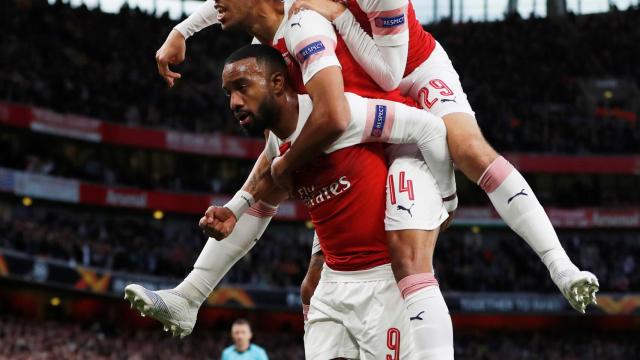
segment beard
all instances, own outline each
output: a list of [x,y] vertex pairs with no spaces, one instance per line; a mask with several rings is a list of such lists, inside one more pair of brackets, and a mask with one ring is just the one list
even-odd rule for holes
[[259,106],[257,112],[249,115],[251,119],[248,123],[242,126],[243,129],[248,136],[260,136],[264,134],[265,130],[269,129],[272,123],[278,117],[278,109],[274,97],[269,94]]

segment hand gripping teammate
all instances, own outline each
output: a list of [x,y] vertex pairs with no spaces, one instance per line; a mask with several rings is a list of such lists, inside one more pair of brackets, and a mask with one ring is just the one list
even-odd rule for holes
[[[446,145],[446,134],[441,119],[412,107],[384,100],[373,100],[346,93],[351,116],[344,134],[328,148],[324,154],[296,172],[293,179],[294,192],[305,202],[315,226],[327,262],[312,300],[305,331],[305,351],[307,359],[347,358],[352,359],[412,359],[414,355],[411,325],[405,307],[397,305],[403,301],[391,268],[384,226],[387,167],[381,142],[415,144],[422,153],[430,151],[431,143]],[[249,133],[260,134],[266,129],[271,130],[264,153],[271,162],[280,157],[296,142],[314,107],[309,95],[297,95],[287,80],[287,65],[279,52],[265,45],[250,45],[237,51],[227,59],[223,73],[223,86],[230,97],[230,105],[235,117]],[[167,297],[132,284],[126,289],[135,306],[162,320],[162,313],[168,306],[163,300]],[[263,167],[258,185],[279,192],[270,177],[269,167]],[[236,225],[232,215],[231,220],[223,225],[231,232]],[[432,198],[441,202],[438,191],[432,182]],[[156,299],[165,306],[157,306]],[[447,211],[441,208],[444,218]]]

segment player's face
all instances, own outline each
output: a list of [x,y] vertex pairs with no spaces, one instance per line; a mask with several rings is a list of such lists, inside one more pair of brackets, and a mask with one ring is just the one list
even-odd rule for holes
[[245,324],[237,324],[232,326],[231,334],[236,347],[242,349],[246,349],[249,345],[252,335],[251,330],[249,326]]
[[229,97],[230,107],[234,116],[239,122],[240,126],[250,135],[260,135],[270,126],[271,122],[275,117],[277,105],[274,96],[270,91],[268,80],[263,67],[257,62],[255,58],[249,58],[226,64],[223,70],[222,77],[222,82],[223,88]]
[[215,0],[214,5],[218,13],[217,19],[220,23],[223,30],[246,30],[250,24],[251,20],[251,9],[254,9],[253,3],[257,0]]

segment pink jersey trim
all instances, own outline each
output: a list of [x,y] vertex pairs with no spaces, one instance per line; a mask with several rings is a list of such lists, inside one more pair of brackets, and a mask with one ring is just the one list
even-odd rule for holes
[[297,59],[301,66],[302,73],[305,74],[310,65],[322,58],[331,56],[335,57],[336,41],[327,36],[317,35],[318,36],[313,36],[306,39],[297,44],[294,52]]
[[398,34],[408,30],[408,24],[407,7],[406,5],[399,8],[391,10],[371,12],[368,12],[367,15],[371,24],[372,34],[377,36],[392,35]]
[[258,201],[260,202],[255,203],[252,207],[247,210],[247,214],[256,217],[260,218],[273,217],[277,211],[277,207],[274,207],[262,201]]
[[418,274],[410,275],[402,279],[398,282],[398,286],[401,292],[403,299],[410,295],[418,291],[427,287],[440,285],[435,277],[434,273],[428,272]]
[[514,169],[513,165],[508,162],[504,157],[500,156],[493,161],[487,168],[483,174],[478,181],[478,185],[487,193],[491,193],[497,189],[504,181],[507,177]]
[[390,138],[395,116],[395,103],[390,101],[380,100],[367,100],[367,118],[365,127],[361,142],[387,142]]

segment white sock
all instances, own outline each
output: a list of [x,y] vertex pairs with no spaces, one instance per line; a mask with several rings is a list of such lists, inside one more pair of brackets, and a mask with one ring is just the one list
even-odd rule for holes
[[[259,202],[239,218],[232,233],[226,238],[220,241],[210,237],[195,262],[194,268],[184,280],[175,288],[191,300],[201,305],[232,266],[240,259],[249,252],[256,242],[262,235],[276,211],[275,207]],[[261,209],[256,211],[253,207]]]
[[422,273],[408,276],[399,281],[398,285],[404,298],[410,320],[412,334],[416,351],[416,358],[422,360],[452,360],[454,357],[452,321],[448,309],[433,273]]
[[548,217],[529,185],[520,173],[503,157],[498,157],[485,171],[478,181],[478,185],[487,193],[492,203],[499,214],[512,230],[522,237],[539,256],[554,277],[559,272],[578,270],[566,254]]

